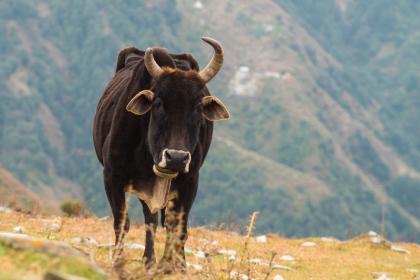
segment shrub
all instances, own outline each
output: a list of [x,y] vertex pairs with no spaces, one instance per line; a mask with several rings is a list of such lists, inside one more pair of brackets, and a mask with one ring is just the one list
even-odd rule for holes
[[66,200],[62,202],[60,207],[63,213],[64,213],[69,216],[84,216],[88,214],[88,212],[83,202],[76,200]]

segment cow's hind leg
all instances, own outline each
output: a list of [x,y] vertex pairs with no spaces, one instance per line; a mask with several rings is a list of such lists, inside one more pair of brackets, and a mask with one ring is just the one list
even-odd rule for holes
[[145,249],[143,257],[143,261],[145,265],[146,269],[150,269],[156,262],[155,252],[154,247],[154,238],[157,226],[158,217],[158,213],[152,214],[149,209],[147,205],[143,201],[139,200],[142,204],[143,208],[143,212],[145,219],[145,229],[146,233],[145,242]]
[[122,178],[104,170],[105,187],[107,196],[111,207],[114,218],[115,245],[115,248],[113,256],[113,260],[115,264],[122,260],[123,247],[123,243],[125,235],[128,231],[130,226],[130,221],[128,216],[128,212],[124,189],[125,183]]

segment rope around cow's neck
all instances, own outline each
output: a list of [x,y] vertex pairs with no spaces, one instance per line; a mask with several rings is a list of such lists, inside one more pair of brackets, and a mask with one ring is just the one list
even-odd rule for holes
[[169,179],[173,179],[177,177],[179,173],[168,169],[162,168],[154,164],[153,166],[153,170],[155,174],[156,175],[163,178]]

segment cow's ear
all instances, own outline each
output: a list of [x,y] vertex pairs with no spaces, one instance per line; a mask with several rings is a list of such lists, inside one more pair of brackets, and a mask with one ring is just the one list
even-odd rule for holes
[[126,107],[127,111],[137,115],[142,115],[148,112],[151,108],[154,96],[153,92],[149,90],[143,90],[134,96],[130,101]]
[[206,119],[210,121],[225,120],[229,118],[229,113],[226,107],[222,102],[221,100],[214,96],[206,96],[202,98],[203,112],[203,114]]

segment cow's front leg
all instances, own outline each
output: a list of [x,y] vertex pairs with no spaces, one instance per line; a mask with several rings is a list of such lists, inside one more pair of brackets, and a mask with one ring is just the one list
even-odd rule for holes
[[158,215],[157,213],[153,214],[150,211],[148,207],[144,202],[140,200],[142,204],[144,217],[145,217],[145,229],[146,233],[145,242],[145,249],[143,257],[143,261],[145,265],[146,269],[150,269],[156,262],[155,252],[154,247],[154,238],[157,226]]
[[159,264],[159,270],[165,273],[169,273],[175,270],[184,270],[186,265],[185,262],[185,257],[184,246],[187,239],[187,224],[188,214],[181,208],[176,206],[176,201],[169,202],[165,212],[165,217],[166,239],[164,253],[162,258]]
[[165,212],[165,224],[167,235],[163,257],[159,264],[159,269],[165,273],[169,273],[175,270],[185,270],[186,265],[184,248],[188,235],[187,231],[188,221],[188,216],[192,205],[196,195],[198,176],[197,178],[193,178],[189,183],[184,186],[183,190],[178,192],[176,198],[169,202]]
[[109,201],[112,211],[114,219],[115,244],[115,248],[113,254],[113,261],[116,265],[122,260],[123,248],[123,244],[125,236],[128,231],[130,226],[124,188],[124,182],[121,177],[116,175],[109,172],[105,168],[104,172],[105,186],[107,197]]

